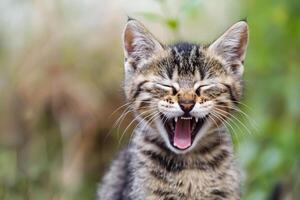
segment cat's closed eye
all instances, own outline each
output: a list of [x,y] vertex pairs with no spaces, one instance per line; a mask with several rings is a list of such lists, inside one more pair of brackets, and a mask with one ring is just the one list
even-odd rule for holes
[[196,90],[195,89],[195,93],[199,96],[201,95],[201,91],[203,87],[208,86],[206,84],[198,86]]
[[212,97],[210,98],[214,98],[221,95],[222,93],[226,92],[226,88],[225,88],[220,84],[215,84],[211,85],[208,85],[204,87],[202,87],[202,89],[201,94],[207,96]]
[[177,89],[173,86],[168,84],[158,83],[155,84],[157,88],[167,91],[172,91],[172,95],[176,95],[178,93]]

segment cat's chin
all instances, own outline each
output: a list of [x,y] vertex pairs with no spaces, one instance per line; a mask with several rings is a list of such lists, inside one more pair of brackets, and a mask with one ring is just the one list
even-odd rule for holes
[[176,152],[177,153],[184,153],[189,151],[197,144],[195,144],[199,138],[202,131],[201,131],[204,127],[206,123],[208,116],[208,115],[205,116],[201,118],[196,118],[192,116],[188,115],[181,116],[176,118],[167,118],[165,115],[161,114],[160,117],[160,127],[165,130],[163,131],[165,132],[164,137],[170,149]]

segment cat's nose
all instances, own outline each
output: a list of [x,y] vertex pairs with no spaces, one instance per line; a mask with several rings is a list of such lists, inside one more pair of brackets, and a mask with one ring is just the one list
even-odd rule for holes
[[182,100],[178,102],[181,108],[185,113],[185,114],[189,114],[189,113],[193,108],[195,104],[195,101],[193,100]]

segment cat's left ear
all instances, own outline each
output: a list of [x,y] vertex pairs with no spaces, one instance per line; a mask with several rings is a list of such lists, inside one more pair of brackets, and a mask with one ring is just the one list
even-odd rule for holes
[[225,33],[209,46],[208,50],[212,52],[215,55],[220,56],[224,61],[225,59],[226,64],[234,74],[241,75],[243,74],[243,63],[245,58],[247,46],[248,44],[248,26],[246,22],[244,21],[240,21],[235,24],[228,29]]
[[124,48],[125,62],[125,72],[132,71],[142,66],[145,61],[150,58],[154,55],[164,50],[163,46],[140,22],[134,19],[129,19],[125,27],[123,35]]

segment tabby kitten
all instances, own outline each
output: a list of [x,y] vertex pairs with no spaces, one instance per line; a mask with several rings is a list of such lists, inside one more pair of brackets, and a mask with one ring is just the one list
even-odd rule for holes
[[248,39],[248,24],[244,21],[240,21],[228,29],[224,34],[211,44],[207,46],[188,43],[180,43],[169,46],[160,43],[139,21],[131,19],[127,22],[124,32],[125,72],[124,91],[139,123],[133,134],[132,142],[123,150],[113,162],[98,191],[97,198],[103,200],[199,200],[240,199],[240,177],[239,170],[236,165],[230,135],[225,129],[224,124],[232,114],[242,95],[243,81],[242,82],[243,67]]

